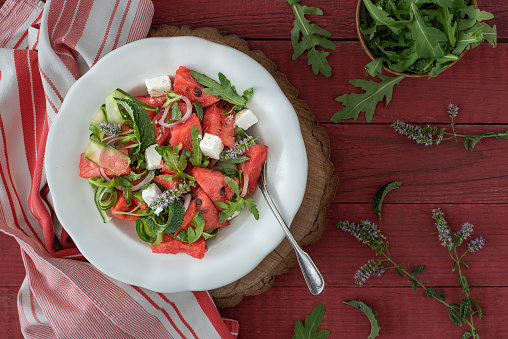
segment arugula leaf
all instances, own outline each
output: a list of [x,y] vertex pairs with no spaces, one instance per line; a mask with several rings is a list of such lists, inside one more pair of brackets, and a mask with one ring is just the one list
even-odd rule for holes
[[240,96],[237,92],[235,87],[231,85],[230,81],[224,74],[220,73],[218,74],[220,83],[205,75],[192,70],[190,72],[197,82],[204,86],[204,92],[231,103],[239,108],[243,108],[246,104],[248,99],[252,96],[253,90],[252,88],[245,90],[243,96]]
[[186,177],[186,173],[183,172],[187,166],[187,157],[190,151],[184,149],[180,155],[176,144],[172,147],[171,145],[163,146],[156,146],[156,150],[163,158],[164,162],[166,166],[169,171],[173,171],[175,174],[173,175],[171,180],[178,178],[182,179]]
[[305,15],[321,15],[324,13],[320,8],[314,7],[303,6],[299,4],[300,0],[287,0],[293,10],[295,17],[293,24],[293,28],[291,31],[291,40],[294,51],[291,59],[295,60],[301,56],[307,50],[307,55],[308,63],[312,68],[314,75],[320,73],[327,77],[331,76],[332,69],[327,60],[329,53],[315,48],[318,46],[332,50],[336,50],[337,46],[326,38],[331,37],[331,33],[315,24],[311,24],[309,20],[305,18]]
[[204,112],[202,107],[200,103],[196,101],[196,102],[193,103],[194,109],[198,118],[201,123],[202,121],[204,116]]
[[386,97],[386,105],[388,105],[392,97],[394,86],[399,84],[404,77],[403,76],[391,77],[380,74],[378,75],[382,82],[377,82],[372,80],[356,79],[349,81],[353,86],[362,88],[365,92],[360,94],[354,93],[341,95],[335,99],[343,104],[344,108],[342,111],[337,112],[332,116],[331,121],[337,123],[344,119],[352,119],[357,120],[360,113],[364,111],[367,122],[370,122],[374,114],[377,103]]
[[190,244],[196,241],[202,236],[204,227],[205,225],[205,220],[202,214],[198,211],[193,218],[191,225],[192,225],[196,228],[189,227],[187,231],[187,242]]
[[232,190],[234,194],[232,199],[226,203],[220,202],[215,202],[215,204],[222,208],[219,214],[219,222],[221,223],[225,222],[228,218],[232,217],[235,213],[240,211],[247,207],[257,221],[259,218],[259,213],[253,199],[251,198],[245,199],[240,196],[241,192],[239,185],[236,181],[229,177],[225,177],[224,179],[226,183]]
[[415,4],[412,2],[411,7],[415,20],[413,21],[412,32],[412,36],[415,42],[416,52],[422,57],[427,58],[427,57],[436,59],[442,57],[445,53],[440,43],[448,40],[445,34],[437,28],[433,27],[428,27],[421,17]]
[[330,331],[326,330],[321,331],[317,331],[323,320],[323,317],[325,312],[325,308],[322,303],[314,308],[310,315],[307,315],[305,319],[305,324],[303,324],[301,320],[297,318],[295,325],[293,339],[325,339],[330,335]]
[[373,339],[379,336],[380,327],[379,327],[377,315],[374,311],[369,305],[364,302],[360,300],[353,300],[349,301],[342,301],[342,303],[352,306],[358,309],[364,313],[368,318],[371,324],[371,332],[368,338],[369,339]]
[[382,72],[383,61],[387,62],[387,59],[383,57],[378,57],[371,62],[365,66],[366,72],[366,74],[371,76],[374,77],[378,75],[378,74]]
[[406,24],[403,22],[398,22],[388,15],[389,14],[382,9],[376,6],[369,0],[362,0],[365,6],[373,18],[377,25],[382,25],[387,27],[396,34],[400,34],[401,28]]
[[145,109],[137,102],[122,98],[115,98],[115,100],[123,106],[132,119],[134,123],[133,127],[135,136],[139,141],[138,152],[143,152],[147,148],[155,143],[155,136],[154,127],[149,115]]
[[192,129],[192,153],[189,158],[189,160],[193,166],[198,167],[207,167],[209,163],[209,156],[203,156],[200,146],[200,141],[202,140],[202,136],[201,132],[197,126],[193,124]]

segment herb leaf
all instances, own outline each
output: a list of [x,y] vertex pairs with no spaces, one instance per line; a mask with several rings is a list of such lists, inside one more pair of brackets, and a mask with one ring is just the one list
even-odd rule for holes
[[260,219],[259,218],[259,213],[253,199],[251,198],[245,199],[240,196],[241,192],[240,188],[237,182],[231,178],[226,176],[224,179],[226,183],[232,190],[234,194],[232,199],[226,203],[220,202],[215,202],[215,204],[222,208],[219,214],[219,222],[221,223],[225,222],[228,218],[232,217],[235,213],[241,211],[245,206],[251,212],[256,220]]
[[358,309],[364,313],[368,318],[371,324],[371,332],[368,338],[369,339],[373,339],[379,336],[380,327],[379,327],[377,315],[374,311],[369,305],[364,302],[360,300],[353,300],[349,301],[342,301],[342,303],[352,306]]
[[134,132],[138,141],[139,139],[138,151],[142,152],[148,147],[155,144],[155,136],[154,127],[150,117],[147,112],[138,102],[127,99],[121,98],[115,98],[115,100],[123,106],[127,112],[131,117],[134,123]]
[[324,13],[320,8],[314,7],[303,6],[299,4],[300,0],[287,0],[293,10],[295,17],[293,24],[293,28],[291,31],[291,40],[294,51],[291,59],[295,60],[301,56],[307,50],[307,55],[308,63],[312,68],[314,74],[321,73],[327,77],[331,76],[332,69],[327,60],[329,53],[315,48],[318,46],[332,50],[336,50],[337,46],[326,38],[331,37],[331,33],[315,24],[311,24],[305,15],[321,15]]
[[399,84],[404,77],[403,76],[391,77],[380,74],[378,75],[382,82],[377,82],[372,80],[356,79],[349,81],[353,86],[361,88],[366,92],[358,94],[357,93],[345,94],[338,97],[335,100],[342,103],[344,107],[343,111],[338,111],[332,116],[331,121],[337,123],[344,119],[352,119],[357,120],[361,112],[364,112],[367,122],[371,121],[374,114],[378,102],[383,100],[386,96],[386,105],[388,105],[392,97],[394,86]]
[[399,188],[402,184],[402,182],[398,181],[392,181],[385,184],[379,188],[374,197],[373,204],[373,208],[375,213],[381,221],[381,209],[384,198],[388,192],[394,189]]
[[195,124],[192,127],[192,153],[189,158],[189,159],[193,166],[198,167],[207,167],[209,163],[209,157],[203,155],[200,146],[200,142],[202,139],[201,131],[199,129]]
[[[246,104],[247,101],[245,97],[238,94],[235,87],[231,85],[230,81],[224,74],[220,73],[218,74],[220,83],[205,75],[192,70],[191,69],[190,73],[201,85],[205,86],[204,92],[208,94],[224,100],[242,109]],[[253,94],[248,95],[244,94],[248,99]],[[252,89],[250,89],[245,92],[251,93]]]
[[320,304],[314,308],[311,314],[306,316],[304,325],[301,320],[297,318],[295,325],[293,339],[322,339],[326,338],[330,335],[330,331],[325,330],[317,332],[317,331],[323,320],[325,309],[324,305]]

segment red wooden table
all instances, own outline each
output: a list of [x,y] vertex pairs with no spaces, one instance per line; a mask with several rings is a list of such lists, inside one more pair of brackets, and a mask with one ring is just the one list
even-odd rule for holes
[[[471,153],[452,140],[437,146],[420,146],[395,133],[390,124],[398,119],[414,123],[448,124],[447,106],[450,102],[459,105],[458,128],[469,133],[508,130],[508,2],[500,0],[478,0],[480,8],[493,13],[496,17],[488,24],[497,24],[499,45],[494,49],[486,44],[469,51],[459,63],[434,79],[406,79],[397,87],[389,107],[379,107],[371,123],[367,124],[362,116],[357,122],[333,124],[329,118],[342,107],[333,98],[355,90],[347,83],[350,79],[365,77],[363,67],[369,61],[357,39],[354,21],[356,0],[303,0],[302,4],[319,7],[325,12],[321,17],[310,17],[312,21],[331,32],[337,48],[328,58],[334,72],[330,78],[314,75],[303,57],[296,61],[290,60],[293,52],[290,40],[293,16],[290,6],[283,0],[244,1],[224,0],[217,2],[194,0],[182,2],[157,0],[155,4],[154,28],[163,24],[218,28],[246,39],[251,48],[263,51],[300,92],[300,98],[306,101],[317,120],[329,133],[332,151],[331,158],[339,178],[337,193],[328,211],[328,226],[320,241],[305,248],[319,267],[326,282],[325,292],[318,296],[310,295],[297,266],[277,278],[273,287],[263,295],[246,297],[235,307],[221,310],[222,316],[240,320],[240,338],[291,338],[296,319],[303,319],[318,304],[324,304],[326,309],[321,329],[331,330],[331,338],[366,338],[370,332],[369,322],[361,312],[340,302],[357,298],[368,303],[378,314],[382,338],[459,338],[467,328],[454,325],[449,319],[446,307],[424,295],[421,289],[413,293],[409,282],[390,271],[379,278],[372,278],[362,288],[354,284],[353,276],[357,269],[374,256],[372,251],[335,227],[339,220],[359,221],[365,219],[378,221],[372,210],[372,199],[378,187],[391,180],[400,180],[404,185],[386,196],[383,206],[383,219],[378,224],[389,240],[392,257],[402,264],[426,265],[425,272],[418,276],[425,285],[443,290],[449,303],[462,300],[456,274],[450,273],[452,262],[445,248],[440,246],[431,211],[440,206],[454,232],[466,221],[475,224],[475,234],[486,238],[486,248],[468,257],[470,268],[466,273],[473,295],[483,308],[484,318],[475,324],[482,338],[507,338],[508,328],[505,302],[508,298],[508,275],[505,267],[508,260],[508,140],[482,140]],[[0,332],[4,338],[21,338],[16,306],[17,291],[25,275],[16,241],[0,233]]]

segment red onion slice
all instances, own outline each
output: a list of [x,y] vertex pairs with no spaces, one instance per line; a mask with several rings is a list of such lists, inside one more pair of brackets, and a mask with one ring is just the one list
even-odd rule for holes
[[111,180],[106,174],[103,168],[101,167],[99,167],[99,170],[101,174],[106,180],[106,181],[111,182]]
[[[164,127],[169,128],[177,125],[186,121],[190,116],[192,112],[192,105],[190,101],[186,96],[182,96],[183,101],[186,103],[186,111],[184,115],[180,120],[173,122],[169,124],[165,123],[166,118],[170,107],[171,107],[171,105],[165,108],[164,113],[161,118],[158,122],[158,124]],[[177,102],[172,103],[177,105]]]
[[154,171],[149,171],[149,172],[142,181],[132,187],[132,191],[137,191],[143,186],[151,180],[153,179],[154,175]]
[[245,175],[244,179],[244,183],[242,189],[241,195],[240,195],[242,198],[246,196],[247,195],[249,180],[249,176],[247,175]]
[[114,136],[116,137],[112,137],[112,138],[107,140],[105,143],[105,144],[110,145],[112,145],[110,144],[120,139],[121,138],[123,137],[121,136]]
[[184,197],[184,210],[186,211],[188,208],[191,201],[192,195],[190,194],[186,194]]

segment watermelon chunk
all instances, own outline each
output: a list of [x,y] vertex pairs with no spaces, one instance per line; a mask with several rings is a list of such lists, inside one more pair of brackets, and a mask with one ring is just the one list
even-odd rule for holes
[[228,103],[222,100],[216,104],[208,107],[204,111],[204,115],[202,123],[203,132],[215,135],[220,137],[224,145],[230,147],[234,147],[235,141],[234,135],[235,123],[235,113],[226,114],[222,114],[223,112],[227,112],[231,110],[232,106]]
[[[234,194],[231,189],[226,183],[224,179],[225,175],[218,171],[213,170],[206,168],[195,167],[190,171],[191,175],[197,178],[197,183],[204,191],[208,196],[212,202],[221,202],[225,203],[233,198]],[[223,209],[216,205],[217,210]]]
[[[84,157],[84,153],[82,153],[80,157],[79,167],[80,173],[80,177],[84,178],[97,177],[101,176],[100,167],[96,164],[89,160]],[[110,177],[116,176],[114,173],[107,169],[103,170],[107,176]],[[130,172],[129,168],[123,169],[118,175],[126,175]],[[126,155],[128,155],[128,150],[119,150]]]
[[[162,145],[168,141],[170,137],[171,133],[171,129],[160,125],[158,122],[162,117],[164,113],[164,110],[160,110],[152,119],[152,122],[154,126],[155,137],[155,141],[157,145]],[[187,105],[183,101],[179,101],[178,104],[180,109],[183,114],[186,110]],[[166,116],[166,121],[170,120],[171,116],[171,105]]]
[[196,114],[192,113],[190,117],[186,121],[175,126],[170,128],[171,137],[169,141],[171,146],[182,144],[182,147],[192,151],[192,128],[195,124],[201,132],[201,124]]
[[214,96],[207,94],[203,91],[204,87],[196,81],[194,77],[190,74],[190,70],[186,67],[182,66],[178,68],[175,74],[174,87],[174,91],[179,94],[184,95],[193,103],[195,102],[199,102],[203,108],[210,106],[219,101],[219,99]]
[[266,160],[268,147],[265,145],[256,145],[251,146],[244,154],[242,154],[250,158],[246,162],[238,164],[238,170],[242,170],[242,181],[243,183],[247,176],[249,177],[248,190],[246,196],[253,194],[256,188],[257,184],[263,165]]
[[141,203],[141,207],[140,208],[144,210],[148,208],[148,205],[136,198],[132,198],[130,206],[129,204],[128,206],[124,197],[121,190],[117,190],[117,200],[115,204],[111,209],[112,215],[120,219],[125,219],[130,221],[136,224],[136,220],[140,217],[132,215],[118,214],[113,212],[125,212],[133,210],[137,206]]
[[186,243],[174,238],[170,235],[164,233],[164,241],[156,245],[150,244],[153,253],[170,253],[168,254],[184,253],[198,259],[202,259],[207,251],[205,244],[205,240],[202,238],[191,244]]
[[180,179],[172,180],[165,180],[164,177],[168,176],[166,175],[158,175],[154,177],[153,181],[159,185],[169,190],[174,188],[176,184],[176,183],[180,181]]
[[192,222],[194,217],[197,212],[197,205],[196,200],[192,200],[189,205],[186,211],[185,212],[184,220],[181,227],[175,232],[175,236],[179,233],[188,229]]
[[165,95],[158,97],[152,97],[149,95],[145,95],[147,96],[136,96],[136,99],[148,105],[156,107],[160,107],[164,104],[166,100],[166,96]]
[[204,231],[208,230],[213,229],[220,227],[229,225],[229,221],[225,221],[224,223],[219,223],[219,212],[215,205],[204,191],[202,188],[198,187],[194,193],[194,197],[196,198],[196,202],[198,211],[200,211],[204,218],[205,222]]

